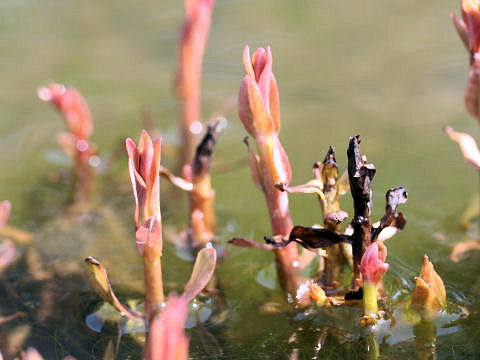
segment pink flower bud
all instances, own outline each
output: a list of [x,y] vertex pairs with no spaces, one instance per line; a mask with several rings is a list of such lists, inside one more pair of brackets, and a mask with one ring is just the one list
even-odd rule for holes
[[154,216],[159,221],[161,220],[160,205],[159,172],[160,167],[161,145],[161,138],[157,139],[154,144],[147,133],[144,129],[140,138],[138,147],[132,139],[126,139],[126,145],[129,161],[129,169],[132,187],[136,203],[135,218],[135,228],[137,229],[144,224],[146,220]]
[[240,88],[238,99],[238,108],[239,116],[245,128],[252,136],[265,135],[269,135],[273,133],[278,133],[280,129],[280,114],[279,97],[277,84],[272,71],[272,54],[269,46],[266,51],[262,47],[256,50],[251,59],[249,53],[249,48],[247,45],[244,50],[243,61],[246,73]]
[[387,252],[385,245],[381,243],[375,242],[368,246],[362,257],[360,264],[360,270],[362,274],[364,282],[379,284],[389,267],[389,264],[385,263]]
[[462,16],[465,26],[467,34],[469,45],[469,49],[475,53],[477,53],[480,47],[480,4],[479,0],[461,0],[461,6]]

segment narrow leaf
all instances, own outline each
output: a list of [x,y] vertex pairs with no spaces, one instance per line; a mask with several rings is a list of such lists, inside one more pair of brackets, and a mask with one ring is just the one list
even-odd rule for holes
[[162,166],[160,166],[160,175],[167,179],[169,182],[181,189],[185,191],[191,191],[193,188],[193,184],[190,182],[180,177],[178,177],[174,175],[166,168]]
[[253,181],[255,185],[260,191],[264,192],[263,179],[262,174],[260,170],[260,160],[258,156],[253,151],[250,146],[248,141],[248,137],[244,137],[244,143],[246,144],[248,152],[250,171],[252,178]]
[[451,139],[459,144],[463,156],[467,161],[471,165],[476,169],[480,169],[480,152],[474,139],[469,134],[454,131],[454,129],[448,126],[444,128],[445,132]]
[[212,247],[206,247],[199,251],[196,259],[192,273],[188,282],[185,286],[185,288],[183,296],[189,301],[199,294],[202,289],[207,285],[214,271],[216,263],[216,250]]
[[344,242],[350,243],[350,237],[345,235],[339,234],[331,230],[318,228],[311,228],[300,226],[295,226],[291,232],[288,239],[278,241],[275,237],[265,237],[265,242],[278,248],[284,247],[293,241],[298,243],[308,250],[316,252],[316,249],[323,248]]
[[479,106],[480,86],[479,81],[479,77],[480,65],[478,61],[474,59],[470,66],[469,73],[469,77],[464,97],[465,105],[470,115],[474,117],[478,120],[480,110]]
[[84,261],[84,267],[87,280],[92,288],[102,299],[110,304],[121,313],[133,320],[137,320],[142,319],[140,315],[133,312],[120,303],[118,299],[114,293],[110,283],[106,269],[95,259],[92,257],[87,257]]
[[469,48],[469,43],[468,36],[464,21],[462,19],[458,19],[455,15],[454,13],[449,13],[455,28],[466,49],[469,53],[470,49]]
[[272,250],[276,248],[276,247],[271,245],[259,243],[251,239],[245,238],[239,238],[235,237],[228,240],[228,243],[232,244],[239,247],[251,248],[254,247],[259,248],[263,250]]

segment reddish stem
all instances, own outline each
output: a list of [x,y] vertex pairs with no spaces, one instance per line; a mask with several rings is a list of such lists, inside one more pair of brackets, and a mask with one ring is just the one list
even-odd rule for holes
[[146,319],[151,320],[153,316],[161,311],[162,305],[164,303],[163,282],[162,278],[161,257],[158,257],[151,261],[144,257],[144,267],[145,289],[145,303]]

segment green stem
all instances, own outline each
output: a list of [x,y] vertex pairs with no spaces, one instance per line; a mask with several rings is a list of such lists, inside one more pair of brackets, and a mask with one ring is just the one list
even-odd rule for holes
[[377,290],[377,284],[370,282],[364,282],[363,287],[363,295],[364,309],[365,315],[375,317],[378,311],[377,297],[378,299]]

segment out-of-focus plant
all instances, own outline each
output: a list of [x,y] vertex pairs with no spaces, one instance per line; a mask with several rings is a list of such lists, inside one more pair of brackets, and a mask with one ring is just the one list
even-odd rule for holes
[[186,18],[182,27],[179,41],[178,64],[176,79],[175,83],[176,93],[180,101],[181,120],[180,122],[182,138],[182,165],[191,164],[194,156],[198,137],[203,128],[200,117],[201,115],[201,77],[203,56],[207,42],[210,26],[212,13],[214,4],[214,0],[185,0]]
[[[280,110],[278,89],[276,81],[272,71],[272,54],[269,46],[266,50],[262,48],[257,49],[250,59],[249,46],[245,46],[243,57],[243,63],[246,74],[240,87],[238,99],[238,114],[246,130],[255,139],[258,155],[254,153],[246,138],[245,142],[248,148],[251,175],[257,188],[264,193],[270,217],[273,236],[287,237],[293,226],[289,208],[288,195],[275,187],[277,183],[290,183],[291,177],[291,167],[284,149],[278,137],[280,129]],[[298,270],[294,265],[298,260],[298,250],[295,244],[291,244],[280,249],[275,249],[277,269],[282,287],[295,294],[300,279]]]
[[377,302],[378,298],[378,290],[382,279],[389,267],[389,264],[385,263],[387,252],[385,245],[381,243],[373,242],[366,250],[362,257],[360,264],[360,270],[362,275],[363,285],[363,296],[364,312],[365,316],[373,319],[377,316],[378,308]]
[[[470,115],[476,119],[479,127],[479,135],[480,133],[480,2],[477,0],[461,0],[461,11],[462,19],[457,18],[452,12],[450,15],[456,30],[460,37],[469,55],[469,66],[468,81],[464,96],[465,102],[465,106]],[[467,162],[471,165],[478,171],[480,170],[480,153],[474,138],[464,133],[455,132],[451,127],[445,127],[445,131],[450,138],[459,144],[463,155]],[[480,235],[480,217],[478,220],[478,231]]]
[[168,300],[163,313],[155,315],[150,324],[149,337],[146,347],[146,351],[145,358],[159,360],[186,360],[188,357],[188,345],[189,343],[184,331],[184,326],[187,316],[187,312],[188,298],[171,296]]
[[220,133],[217,122],[208,125],[206,134],[198,146],[194,157],[193,166],[185,165],[183,169],[185,179],[192,184],[192,188],[189,193],[190,211],[190,227],[188,235],[191,244],[193,248],[197,248],[213,240],[215,234],[216,224],[216,218],[214,206],[214,202],[215,192],[211,185],[211,178],[210,171],[212,158],[217,138]]
[[[20,354],[20,360],[44,360],[44,358],[35,348],[31,347],[30,347]],[[62,359],[64,360],[75,360],[75,358],[71,356],[67,356]],[[0,355],[0,359],[2,359],[1,357]]]
[[206,133],[197,147],[193,161],[193,165],[186,164],[183,168],[183,172],[184,178],[175,176],[167,169],[163,167],[160,168],[160,174],[174,185],[183,190],[188,192],[189,196],[189,225],[186,233],[182,233],[181,240],[177,245],[186,242],[185,247],[195,251],[209,243],[214,239],[216,227],[216,216],[214,204],[215,192],[211,184],[211,165],[216,142],[219,135],[221,133],[218,121],[208,123]]
[[[9,239],[5,239],[0,245],[0,276],[7,266],[11,264],[15,257],[16,251],[16,247],[14,243]],[[10,215],[11,207],[11,203],[7,200],[3,200],[5,201],[0,202],[0,230],[5,226],[8,221]]]
[[66,154],[73,159],[75,168],[76,179],[74,201],[77,205],[86,201],[91,194],[92,186],[93,166],[99,166],[99,160],[96,154],[97,150],[95,145],[89,141],[93,128],[92,118],[87,104],[83,97],[75,88],[69,87],[59,84],[54,83],[46,87],[38,89],[38,96],[42,100],[50,103],[59,110],[67,124],[69,132],[62,132],[57,135],[57,141]]

